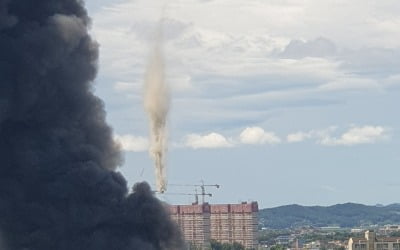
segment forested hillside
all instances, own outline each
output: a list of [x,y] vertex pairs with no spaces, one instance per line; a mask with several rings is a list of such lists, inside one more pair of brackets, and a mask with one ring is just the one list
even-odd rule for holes
[[264,227],[280,229],[301,226],[330,226],[355,227],[363,225],[380,224],[382,225],[400,223],[400,204],[394,204],[386,206],[370,206],[352,203],[346,203],[326,207],[318,206],[310,206],[290,205],[264,209],[260,210],[259,215],[260,223]]

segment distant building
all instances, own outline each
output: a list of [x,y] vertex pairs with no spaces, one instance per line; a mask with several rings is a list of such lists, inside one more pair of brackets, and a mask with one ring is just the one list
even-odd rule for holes
[[348,230],[347,228],[343,228],[338,226],[327,226],[323,227],[319,227],[320,231],[327,232],[333,232],[344,231]]
[[194,245],[205,248],[210,244],[211,239],[215,240],[222,243],[232,243],[236,242],[241,244],[247,249],[254,249],[258,247],[257,236],[257,228],[258,222],[257,218],[258,210],[258,202],[246,203],[238,204],[229,204],[211,205],[207,203],[202,204],[184,205],[174,205],[170,206],[170,210],[172,218],[180,227],[186,241]]
[[350,238],[348,242],[348,250],[400,250],[400,237],[377,237],[375,232],[371,230],[367,230],[363,238]]
[[306,250],[320,250],[321,246],[321,242],[319,241],[312,241],[314,242],[307,243],[303,245],[303,249]]
[[386,225],[384,226],[380,228],[379,227],[379,232],[380,234],[384,234],[386,235],[391,233],[398,232],[400,231],[400,225]]
[[281,235],[275,238],[275,243],[278,245],[288,245],[294,241],[295,239],[295,237],[291,235]]

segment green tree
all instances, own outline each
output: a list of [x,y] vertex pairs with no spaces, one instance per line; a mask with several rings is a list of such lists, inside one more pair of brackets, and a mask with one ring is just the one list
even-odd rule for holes
[[203,248],[199,246],[194,245],[196,244],[190,243],[189,246],[189,250],[202,250]]
[[245,250],[244,246],[239,243],[235,242],[232,244],[226,243],[222,243],[218,242],[215,240],[211,240],[211,250]]
[[270,250],[285,250],[284,246],[280,245],[275,245],[271,247]]
[[222,244],[218,242],[215,240],[211,240],[211,250],[223,250],[222,248]]

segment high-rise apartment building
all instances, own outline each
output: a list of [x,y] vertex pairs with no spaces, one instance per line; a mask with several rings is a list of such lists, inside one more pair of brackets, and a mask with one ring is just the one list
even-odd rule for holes
[[206,248],[212,239],[222,243],[232,243],[236,242],[241,244],[247,249],[253,249],[257,248],[257,228],[258,222],[257,218],[258,210],[258,202],[246,203],[238,204],[229,204],[211,205],[207,203],[202,204],[184,205],[176,205],[170,206],[171,215],[180,227],[186,241],[194,245]]

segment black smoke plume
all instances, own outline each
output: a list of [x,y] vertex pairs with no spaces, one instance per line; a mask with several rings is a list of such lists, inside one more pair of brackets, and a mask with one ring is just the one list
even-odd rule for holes
[[123,177],[113,170],[121,163],[119,148],[113,142],[111,129],[105,122],[105,114],[102,101],[92,94],[92,82],[95,78],[98,53],[97,45],[88,34],[89,19],[81,0],[0,0],[0,248],[10,250],[86,250],[181,249],[182,245],[178,231],[168,217],[163,205],[153,196],[148,183],[136,184],[132,193],[128,195],[127,184]]

